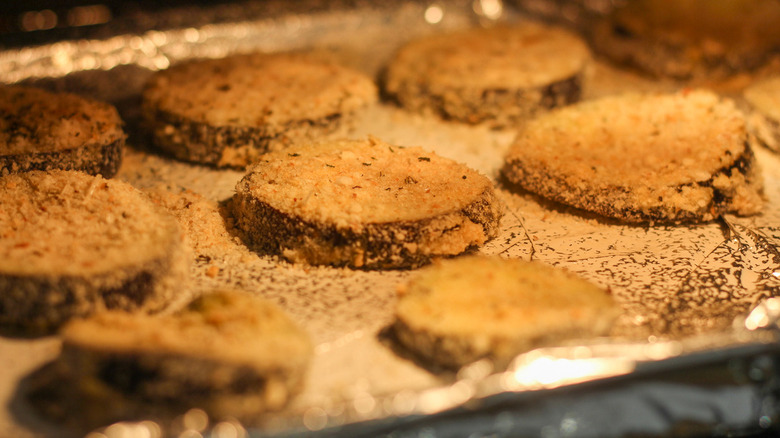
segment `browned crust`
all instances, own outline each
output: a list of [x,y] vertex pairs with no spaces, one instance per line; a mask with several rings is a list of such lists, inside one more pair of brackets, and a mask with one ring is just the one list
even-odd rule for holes
[[3,142],[0,146],[0,175],[38,170],[78,170],[93,175],[100,174],[107,178],[114,175],[121,164],[125,135],[122,129],[123,122],[114,106],[70,93],[48,91],[34,87],[20,86],[1,86],[2,104],[1,124]]
[[148,106],[145,110],[146,124],[156,146],[180,160],[229,168],[244,168],[261,155],[269,151],[281,149],[296,141],[307,140],[329,135],[339,129],[342,123],[342,114],[333,114],[325,118],[313,120],[301,120],[288,123],[281,131],[276,126],[272,131],[263,126],[214,126],[206,123],[196,122],[166,111]]
[[[396,340],[418,358],[422,360],[426,366],[437,367],[456,370],[463,366],[485,357],[484,352],[473,349],[473,343],[468,339],[441,335],[425,330],[418,330],[411,326],[404,319],[396,318],[391,327],[392,334]],[[522,347],[516,351],[524,351]]]
[[489,121],[497,126],[504,126],[518,123],[542,111],[576,102],[581,99],[584,71],[573,76],[541,87],[525,89],[489,89],[476,91],[472,90],[452,90],[446,93],[438,93],[431,90],[425,83],[409,80],[401,82],[400,86],[388,96],[401,106],[416,112],[431,112],[445,119],[475,124]]
[[115,352],[91,350],[64,342],[60,357],[33,373],[28,379],[27,395],[33,407],[49,419],[84,432],[119,421],[144,420],[169,421],[193,408],[203,409],[214,421],[239,419],[246,424],[252,424],[261,419],[258,414],[279,409],[303,389],[307,369],[301,362],[299,367],[271,370],[261,375],[254,368],[219,361],[164,353]]
[[401,106],[412,111],[433,114],[446,119],[467,123],[486,123],[498,127],[513,125],[549,108],[561,106],[579,100],[583,81],[590,59],[589,49],[580,37],[563,29],[529,21],[513,26],[493,26],[472,28],[413,41],[398,50],[384,72],[383,87],[386,94]]
[[444,261],[420,271],[419,275],[399,287],[399,295],[391,333],[403,347],[433,367],[458,368],[483,358],[491,360],[497,369],[503,368],[519,354],[538,348],[605,334],[610,330],[619,312],[619,307],[606,290],[559,269],[532,262],[524,262],[497,257],[465,256],[457,259]]
[[122,138],[108,144],[92,144],[60,151],[44,152],[0,156],[0,176],[10,174],[37,170],[46,171],[56,169],[81,171],[91,175],[101,175],[106,178],[111,178],[116,174],[122,162],[125,140]]
[[150,260],[142,266],[117,267],[116,271],[100,275],[89,276],[29,275],[0,274],[0,326],[7,330],[24,332],[30,334],[46,333],[55,330],[71,318],[87,316],[97,311],[107,309],[152,312],[161,310],[173,300],[175,292],[168,283],[179,283],[186,274],[183,250],[180,242],[173,240],[165,254],[150,256]]
[[414,268],[430,263],[433,258],[457,255],[448,253],[439,253],[428,247],[427,242],[435,242],[450,233],[457,232],[458,224],[451,228],[442,227],[442,224],[456,224],[468,221],[480,225],[487,240],[497,235],[503,209],[491,186],[476,199],[461,210],[418,221],[408,221],[366,224],[359,230],[312,221],[286,214],[246,194],[246,190],[238,190],[233,202],[232,209],[238,229],[243,230],[245,239],[252,248],[263,253],[283,256],[289,251],[295,251],[296,257],[309,264],[322,264],[363,269],[391,269]]
[[[564,329],[540,337],[523,339],[519,338],[513,338],[510,333],[505,337],[493,337],[488,349],[475,347],[480,343],[469,337],[438,333],[428,330],[416,328],[413,324],[401,318],[396,318],[391,327],[392,334],[400,344],[417,358],[421,359],[423,365],[435,369],[440,367],[446,369],[455,370],[481,359],[489,359],[492,363],[495,370],[505,369],[516,355],[529,351],[534,348],[559,345],[561,339],[576,339],[587,333],[586,329],[579,327]],[[506,355],[509,351],[513,354]],[[480,336],[475,333],[474,337]]]
[[178,159],[221,167],[244,168],[260,155],[271,150],[280,149],[294,141],[312,139],[329,134],[339,128],[341,121],[376,100],[376,87],[371,79],[361,73],[305,53],[252,53],[213,59],[203,59],[184,62],[152,76],[143,91],[142,115],[156,145]]
[[116,352],[88,350],[65,342],[60,360],[70,372],[66,377],[76,384],[78,390],[70,393],[78,409],[88,409],[90,417],[104,425],[119,420],[161,418],[180,414],[191,408],[203,409],[214,419],[241,418],[252,422],[253,416],[263,412],[279,410],[301,391],[305,382],[306,366],[266,370],[262,375],[253,367],[221,361],[159,352],[154,353]]
[[418,328],[412,323],[401,318],[396,318],[391,327],[392,333],[405,349],[409,351],[416,357],[422,360],[422,364],[432,369],[442,368],[452,370],[457,370],[462,367],[482,359],[487,359],[491,361],[494,368],[498,370],[506,369],[514,358],[518,355],[536,348],[560,346],[562,339],[577,339],[595,336],[585,327],[571,327],[560,329],[542,336],[525,339],[514,337],[509,333],[503,337],[492,337],[488,349],[476,347],[481,343],[472,338],[480,338],[476,332],[473,337],[465,336],[457,336]]
[[[72,412],[71,421],[104,425],[116,421],[138,419],[160,419],[165,421],[192,408],[202,409],[214,420],[238,417],[251,422],[257,414],[282,409],[302,388],[311,359],[312,348],[308,335],[282,311],[268,302],[237,291],[212,291],[193,301],[185,308],[173,315],[149,316],[119,312],[104,312],[87,319],[70,322],[60,333],[63,341],[62,353],[55,363],[61,379],[73,387],[59,396]],[[57,383],[49,381],[43,384],[57,392]]]
[[619,208],[615,205],[624,205],[630,198],[631,190],[626,187],[597,188],[593,187],[584,188],[569,183],[565,177],[550,174],[544,169],[539,169],[524,165],[521,160],[509,160],[502,169],[503,176],[511,183],[551,200],[631,223],[676,223],[708,221],[734,211],[733,202],[736,194],[720,190],[714,182],[720,176],[729,177],[736,174],[742,174],[748,187],[761,187],[761,176],[752,150],[748,141],[745,141],[743,153],[735,158],[731,164],[713,173],[708,180],[684,184],[674,188],[678,192],[688,189],[695,190],[713,190],[712,201],[695,211],[682,210],[668,204],[661,198],[650,208],[640,209],[633,207]]

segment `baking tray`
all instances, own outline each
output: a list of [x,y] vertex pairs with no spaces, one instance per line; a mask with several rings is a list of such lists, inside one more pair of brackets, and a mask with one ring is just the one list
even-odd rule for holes
[[[167,422],[140,422],[106,425],[97,436],[433,436],[438,437],[497,436],[590,437],[737,434],[773,429],[780,420],[778,372],[780,297],[780,156],[761,148],[755,150],[766,179],[767,210],[761,215],[746,218],[727,216],[711,223],[689,226],[627,226],[562,207],[502,187],[498,172],[515,131],[463,125],[408,113],[385,102],[365,110],[344,136],[374,136],[399,145],[419,145],[472,166],[496,181],[507,208],[500,235],[481,249],[481,253],[541,261],[565,268],[609,289],[625,311],[610,337],[578,341],[521,355],[507,372],[495,372],[487,362],[478,362],[455,373],[431,369],[398,349],[385,330],[392,322],[396,288],[414,271],[373,272],[292,265],[252,253],[225,231],[219,208],[243,173],[178,162],[155,152],[138,126],[141,87],[152,72],[185,59],[249,51],[313,50],[377,77],[397,46],[413,38],[454,29],[535,18],[557,20],[580,30],[610,2],[517,2],[455,0],[431,2],[255,2],[156,12],[112,28],[96,28],[74,39],[0,50],[0,80],[80,93],[116,104],[126,122],[129,139],[125,159],[117,178],[154,193],[194,203],[198,212],[178,215],[196,255],[192,269],[193,293],[217,287],[238,287],[275,301],[310,332],[317,348],[304,390],[286,410],[245,422],[209,422],[197,408]],[[64,436],[79,434],[40,417],[25,398],[35,373],[60,353],[58,337],[28,338],[0,336],[0,403],[0,437]],[[585,99],[630,90],[675,90],[682,84],[647,79],[596,60],[586,80]],[[780,72],[775,60],[759,74],[706,85],[734,98],[755,78]]]

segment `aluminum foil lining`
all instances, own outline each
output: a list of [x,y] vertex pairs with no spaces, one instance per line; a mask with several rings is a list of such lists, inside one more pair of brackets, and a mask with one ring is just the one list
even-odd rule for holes
[[[437,436],[533,436],[556,437],[684,434],[690,431],[723,432],[770,428],[778,421],[776,362],[780,283],[780,156],[762,149],[756,151],[766,179],[767,211],[749,218],[726,216],[713,223],[690,226],[631,226],[608,223],[565,209],[542,204],[533,197],[499,189],[508,209],[500,236],[481,249],[481,253],[536,260],[565,268],[610,289],[625,311],[610,338],[585,340],[522,354],[507,371],[496,372],[488,362],[478,362],[455,373],[435,372],[396,354],[381,333],[392,321],[396,287],[410,275],[409,271],[368,272],[289,265],[242,251],[239,244],[225,252],[197,258],[193,271],[199,289],[227,286],[254,291],[278,303],[310,332],[318,347],[305,390],[285,412],[259,417],[257,423],[211,422],[202,410],[192,410],[168,423],[141,422],[112,424],[92,436]],[[102,39],[73,40],[0,52],[0,80],[80,93],[116,104],[127,123],[131,141],[118,177],[143,189],[191,190],[214,202],[229,198],[241,173],[180,163],[155,153],[137,130],[140,89],[151,72],[192,57],[218,57],[237,52],[311,49],[330,53],[344,63],[376,76],[399,44],[419,36],[463,27],[526,19],[529,11],[548,19],[562,16],[557,2],[519,2],[523,7],[497,0],[455,1],[405,1],[375,4],[340,3],[305,11],[275,5],[268,14],[244,21],[214,22],[199,16],[198,26],[121,34]],[[451,123],[407,113],[386,103],[364,111],[349,136],[373,135],[391,143],[422,146],[467,164],[495,179],[514,132]],[[0,357],[13,357],[0,380],[0,397],[12,408],[0,412],[0,436],[56,435],[62,431],[27,409],[16,383],[58,354],[58,339],[16,339],[0,337]],[[597,61],[586,85],[586,98],[628,90],[673,89],[680,84],[653,82]],[[562,21],[578,25],[583,17],[602,12],[608,2],[575,2]],[[734,92],[734,83],[723,88]]]

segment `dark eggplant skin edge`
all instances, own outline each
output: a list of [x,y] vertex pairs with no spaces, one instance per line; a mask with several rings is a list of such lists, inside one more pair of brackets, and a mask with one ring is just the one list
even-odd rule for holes
[[429,253],[421,243],[454,230],[432,228],[432,224],[447,216],[481,225],[487,241],[497,235],[503,208],[491,186],[475,200],[460,210],[419,221],[405,221],[367,224],[358,230],[302,219],[282,212],[238,190],[231,207],[238,229],[242,231],[245,242],[253,249],[261,253],[284,256],[285,251],[303,250],[305,262],[311,264],[321,264],[358,269],[412,269],[430,263],[434,258],[458,255]]
[[46,171],[57,169],[81,171],[91,175],[100,175],[106,178],[111,178],[117,173],[121,165],[124,152],[125,139],[123,137],[103,146],[100,144],[86,145],[61,151],[10,155],[0,156],[0,176],[12,173],[18,173],[37,170]]

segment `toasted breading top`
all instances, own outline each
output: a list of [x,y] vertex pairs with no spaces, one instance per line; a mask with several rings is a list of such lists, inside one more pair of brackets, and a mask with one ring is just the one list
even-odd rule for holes
[[95,101],[71,93],[54,93],[31,87],[0,85],[0,155],[9,155],[54,152],[92,145],[107,145],[123,138],[122,120],[114,107],[106,103]]
[[176,222],[133,187],[123,182],[90,176],[81,172],[56,170],[48,172],[36,171],[0,177],[0,261],[0,274],[15,275],[83,275],[109,273],[123,267],[130,267],[166,256],[173,246],[180,244],[181,236]]
[[420,220],[458,211],[479,199],[484,192],[493,188],[488,178],[462,164],[440,156],[419,147],[406,147],[394,146],[375,139],[361,140],[337,140],[293,146],[287,150],[265,154],[237,185],[237,192],[251,196],[284,213],[308,220],[321,222],[338,226],[360,228],[365,224]]
[[757,110],[763,115],[771,119],[776,122],[780,122],[780,77],[775,77],[755,83],[744,90],[744,97],[753,108]]
[[473,29],[452,33],[435,35],[414,41],[401,48],[388,68],[388,89],[393,90],[399,87],[399,82],[414,80],[427,84],[432,88],[501,89],[523,89],[548,85],[580,73],[591,57],[585,43],[578,36],[559,28],[546,26],[531,22],[525,22],[513,27],[505,26]]
[[396,313],[410,328],[429,331],[440,335],[459,336],[495,336],[511,338],[527,337],[531,340],[545,336],[557,329],[580,325],[585,331],[603,320],[610,321],[616,316],[617,304],[604,289],[565,271],[541,263],[495,257],[467,256],[440,262],[423,269],[401,288]]
[[232,55],[226,58],[191,61],[176,65],[152,76],[144,91],[145,104],[192,121],[217,126],[279,126],[280,131],[290,122],[314,120],[352,111],[377,100],[376,86],[368,76],[351,69],[298,54],[257,54]]
[[62,329],[63,340],[67,344],[89,349],[130,354],[146,353],[164,355],[172,354],[251,367],[262,372],[289,369],[296,369],[306,366],[312,353],[312,345],[307,333],[289,318],[286,313],[270,302],[243,292],[229,291],[216,291],[198,298],[187,307],[175,314],[159,316],[109,311],[99,313],[87,319],[73,320]]
[[508,163],[516,161],[527,167],[546,169],[548,173],[573,180],[586,181],[594,187],[676,186],[694,182],[706,182],[719,170],[729,167],[745,153],[747,136],[744,116],[730,100],[721,99],[712,92],[700,90],[670,94],[628,94],[608,97],[555,110],[530,121],[522,127],[507,156]]

